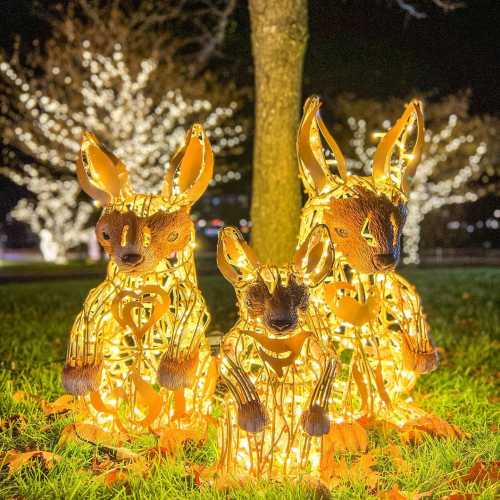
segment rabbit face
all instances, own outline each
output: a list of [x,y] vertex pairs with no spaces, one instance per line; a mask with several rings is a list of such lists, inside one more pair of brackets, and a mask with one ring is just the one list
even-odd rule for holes
[[307,310],[309,299],[309,290],[319,284],[330,273],[334,258],[333,246],[326,225],[317,225],[296,252],[293,264],[278,268],[260,263],[237,229],[229,227],[222,230],[219,234],[217,258],[219,268],[224,276],[235,286],[240,305],[240,316],[251,324],[247,328],[263,328],[273,335],[288,335],[296,330]]
[[[372,176],[366,177],[348,174],[344,156],[323,122],[319,112],[321,103],[318,97],[312,97],[307,100],[297,139],[297,148],[301,177],[310,198],[309,206],[321,208],[324,223],[328,226],[336,249],[352,268],[366,274],[393,271],[399,260],[401,248],[401,234],[407,215],[407,204],[410,183],[418,165],[424,140],[423,116],[420,101],[412,101],[392,128],[384,135],[375,152],[373,159]],[[333,155],[337,173],[332,172],[325,158],[323,140],[327,144]]]
[[305,313],[307,308],[309,295],[307,287],[302,283],[298,283],[294,275],[290,273],[287,284],[283,284],[280,274],[272,292],[270,292],[268,287],[259,276],[258,281],[248,286],[246,293],[246,303],[250,317],[262,323],[276,334],[283,334],[294,330],[297,326],[299,319],[299,314]]
[[210,145],[201,125],[195,124],[187,133],[185,143],[172,158],[166,173],[161,194],[153,195],[135,193],[128,181],[128,172],[123,162],[101,144],[93,134],[85,133],[82,141],[81,152],[77,162],[77,174],[81,187],[104,208],[103,213],[96,226],[96,232],[98,240],[120,271],[132,274],[153,272],[161,262],[186,248],[191,242],[194,232],[190,216],[190,207],[204,192],[211,178],[213,170],[213,155]]
[[329,208],[325,213],[325,222],[329,229],[336,247],[343,255],[349,264],[360,272],[365,273],[388,272],[394,270],[399,261],[401,246],[401,236],[407,213],[405,202],[394,203],[384,194],[380,194],[363,187],[358,187],[355,191],[357,195],[350,198],[332,199]]
[[160,211],[146,217],[140,216],[132,210],[121,212],[115,208],[104,212],[97,224],[96,231],[98,240],[108,255],[117,265],[121,271],[133,274],[151,272],[164,260],[183,250],[190,243],[192,232],[192,223],[188,211],[184,209],[180,209],[173,212]]

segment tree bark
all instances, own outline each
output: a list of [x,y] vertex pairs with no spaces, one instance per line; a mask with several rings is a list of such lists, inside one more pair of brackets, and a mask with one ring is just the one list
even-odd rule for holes
[[253,162],[253,175],[251,215],[252,223],[252,245],[262,262],[280,264],[290,260],[297,242],[301,204],[301,191],[295,147],[296,133],[300,116],[303,64],[307,40],[307,0],[249,0],[252,35],[252,44],[255,73],[256,115]]

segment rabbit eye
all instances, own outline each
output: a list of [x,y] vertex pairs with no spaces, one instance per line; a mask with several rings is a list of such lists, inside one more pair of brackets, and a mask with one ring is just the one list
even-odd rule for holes
[[370,233],[369,226],[369,220],[367,217],[364,224],[362,229],[361,234],[366,241],[368,245],[372,247],[376,247],[377,246],[377,242],[374,236]]
[[110,240],[110,235],[105,231],[103,231],[102,234],[102,238],[105,240]]
[[347,238],[348,236],[348,231],[342,228],[334,228],[335,231],[337,235],[343,238]]
[[169,242],[173,242],[177,240],[179,235],[178,232],[173,232],[168,235],[167,239]]

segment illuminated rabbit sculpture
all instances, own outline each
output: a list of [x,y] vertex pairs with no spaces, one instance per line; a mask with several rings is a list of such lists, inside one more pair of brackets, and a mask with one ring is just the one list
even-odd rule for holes
[[[140,432],[181,419],[188,413],[196,411],[202,403],[199,389],[210,360],[203,336],[210,318],[198,287],[193,254],[195,232],[190,216],[190,206],[203,194],[213,174],[213,156],[209,142],[201,125],[194,125],[187,133],[185,143],[173,157],[166,174],[161,194],[156,195],[135,193],[129,183],[126,166],[102,145],[91,132],[84,134],[77,166],[78,179],[83,189],[104,208],[96,227],[97,238],[110,258],[106,279],[88,294],[81,312],[76,319],[71,332],[62,381],[66,391],[83,398],[94,421],[107,430]],[[165,388],[159,392],[153,387],[158,383]]]
[[310,293],[330,271],[334,257],[333,248],[327,229],[324,225],[314,228],[296,253],[293,264],[278,268],[260,264],[237,230],[230,227],[223,229],[219,235],[217,259],[220,271],[234,286],[238,301],[239,319],[223,340],[220,367],[221,378],[228,389],[219,428],[220,469],[222,473],[240,477],[272,478],[299,475],[318,468],[323,437],[328,433],[330,426],[329,407],[335,379],[336,360],[321,342],[310,314]]
[[[323,325],[322,332],[342,361],[337,378],[340,391],[336,396],[336,403],[347,420],[363,415],[387,418],[402,424],[418,410],[402,403],[405,395],[414,385],[417,375],[430,372],[437,367],[438,358],[418,295],[413,286],[393,271],[399,261],[402,229],[406,218],[410,181],[419,161],[424,138],[423,117],[420,103],[412,100],[401,117],[382,139],[374,156],[372,177],[350,175],[346,170],[346,162],[338,146],[326,128],[319,114],[320,102],[316,96],[306,102],[297,140],[300,174],[309,197],[302,214],[299,242],[304,240],[312,227],[322,223],[328,225],[335,248],[335,262],[331,273],[314,293],[319,304],[326,305],[329,311],[328,318],[317,316]],[[325,158],[323,139],[333,155],[337,173],[332,172]]]

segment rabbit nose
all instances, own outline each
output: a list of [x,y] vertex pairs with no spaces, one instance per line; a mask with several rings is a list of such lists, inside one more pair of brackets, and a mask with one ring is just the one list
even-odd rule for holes
[[397,258],[391,253],[387,253],[389,254],[379,254],[374,256],[374,261],[376,265],[376,267],[383,270],[392,268],[396,265],[397,261]]
[[275,330],[280,332],[285,331],[291,329],[294,325],[294,323],[292,319],[288,318],[272,318],[269,322],[269,326]]
[[122,262],[128,264],[135,264],[141,260],[141,254],[135,253],[126,253],[128,254],[124,254],[121,258]]

